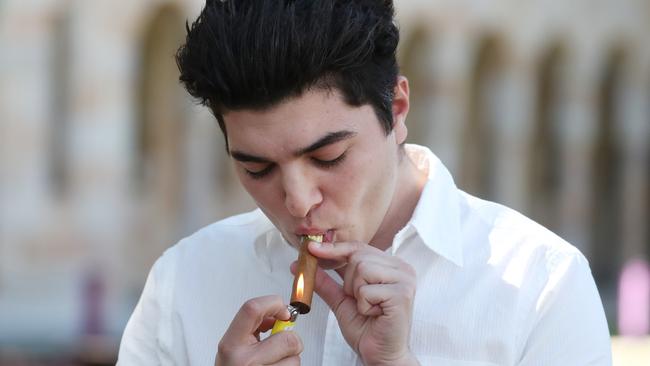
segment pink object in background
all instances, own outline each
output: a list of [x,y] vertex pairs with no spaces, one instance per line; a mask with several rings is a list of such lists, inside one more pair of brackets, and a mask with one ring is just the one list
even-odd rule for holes
[[99,270],[92,270],[87,272],[83,285],[83,335],[86,336],[101,335],[104,331],[103,316],[104,318],[104,309],[103,307],[105,291],[104,281]]
[[618,327],[620,335],[627,336],[642,336],[650,334],[650,268],[645,260],[639,259],[635,259],[628,262],[624,267],[622,271],[619,284],[618,301]]

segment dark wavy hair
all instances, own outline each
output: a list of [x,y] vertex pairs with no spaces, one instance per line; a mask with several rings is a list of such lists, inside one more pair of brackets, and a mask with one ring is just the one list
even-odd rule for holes
[[398,72],[395,52],[399,39],[399,32],[394,20],[393,0],[207,0],[205,7],[191,27],[186,23],[187,35],[185,44],[177,50],[176,59],[180,72],[180,80],[189,93],[202,104],[208,106],[217,119],[227,141],[227,133],[222,117],[226,111],[248,109],[263,110],[312,88],[340,90],[347,104],[354,106],[371,105],[387,135],[393,130],[392,103]]

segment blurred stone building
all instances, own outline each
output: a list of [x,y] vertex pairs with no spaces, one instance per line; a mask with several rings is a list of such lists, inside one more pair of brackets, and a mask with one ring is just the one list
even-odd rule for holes
[[[23,352],[78,354],[81,350],[113,351],[154,260],[169,246],[198,228],[223,217],[255,207],[234,178],[219,129],[207,110],[195,106],[178,84],[173,52],[183,40],[185,21],[196,17],[204,1],[183,0],[0,0],[0,357]],[[579,247],[589,259],[614,331],[617,278],[623,264],[633,257],[649,257],[650,241],[650,0],[549,1],[467,0],[396,0],[402,40],[399,52],[402,71],[411,80],[412,108],[408,120],[411,141],[430,146],[453,172],[460,187],[477,196],[501,202],[527,214]]]

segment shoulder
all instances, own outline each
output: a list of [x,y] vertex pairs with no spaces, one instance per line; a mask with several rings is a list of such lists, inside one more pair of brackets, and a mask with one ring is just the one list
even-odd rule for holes
[[[499,204],[483,200],[461,192],[460,205],[464,260],[477,283],[481,284],[481,294],[489,293],[486,307],[498,305],[498,312],[507,309],[508,317],[512,323],[512,338],[516,339],[518,358],[537,364],[586,364],[595,359],[604,360],[608,358],[607,346],[609,335],[601,301],[587,260],[578,249],[551,231],[515,210]],[[556,334],[568,334],[572,336],[557,338]]]
[[266,240],[266,235],[275,228],[260,210],[255,210],[247,213],[234,216],[218,221],[200,229],[166,250],[155,262],[150,272],[147,283],[152,283],[153,293],[164,308],[171,308],[174,301],[181,296],[195,296],[203,291],[203,286],[214,285],[212,279],[227,278],[236,270],[244,268],[257,268],[260,261],[259,256],[255,249],[257,242]]
[[539,290],[555,277],[565,275],[568,269],[585,271],[591,277],[587,260],[578,249],[548,229],[515,210],[493,202],[482,200],[462,192],[462,211],[465,237],[477,235],[487,251],[485,258],[490,263],[503,271],[502,275],[510,277]]
[[205,247],[233,247],[227,249],[235,249],[245,247],[253,242],[258,237],[273,229],[273,226],[263,213],[258,209],[249,212],[229,217],[211,224],[200,229],[180,241],[174,246],[168,250],[183,252],[199,250],[205,249]]
[[258,209],[249,212],[229,217],[211,224],[200,229],[182,240],[179,244],[188,245],[192,245],[187,243],[200,242],[206,240],[211,240],[222,241],[223,238],[239,238],[243,239],[260,235],[272,228],[273,226],[263,213]]
[[229,217],[206,226],[181,240],[176,244],[166,250],[156,263],[157,267],[172,269],[180,263],[186,264],[190,263],[195,266],[206,261],[224,261],[226,258],[230,260],[254,255],[254,245],[257,239],[264,237],[266,233],[273,230],[274,226],[260,210],[257,209],[253,211]]

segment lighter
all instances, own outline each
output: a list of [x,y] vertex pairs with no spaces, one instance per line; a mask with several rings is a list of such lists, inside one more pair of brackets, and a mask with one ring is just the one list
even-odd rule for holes
[[271,334],[274,334],[286,330],[290,330],[292,329],[299,314],[298,309],[288,304],[287,308],[290,314],[290,319],[285,321],[281,320],[276,320],[272,329]]

